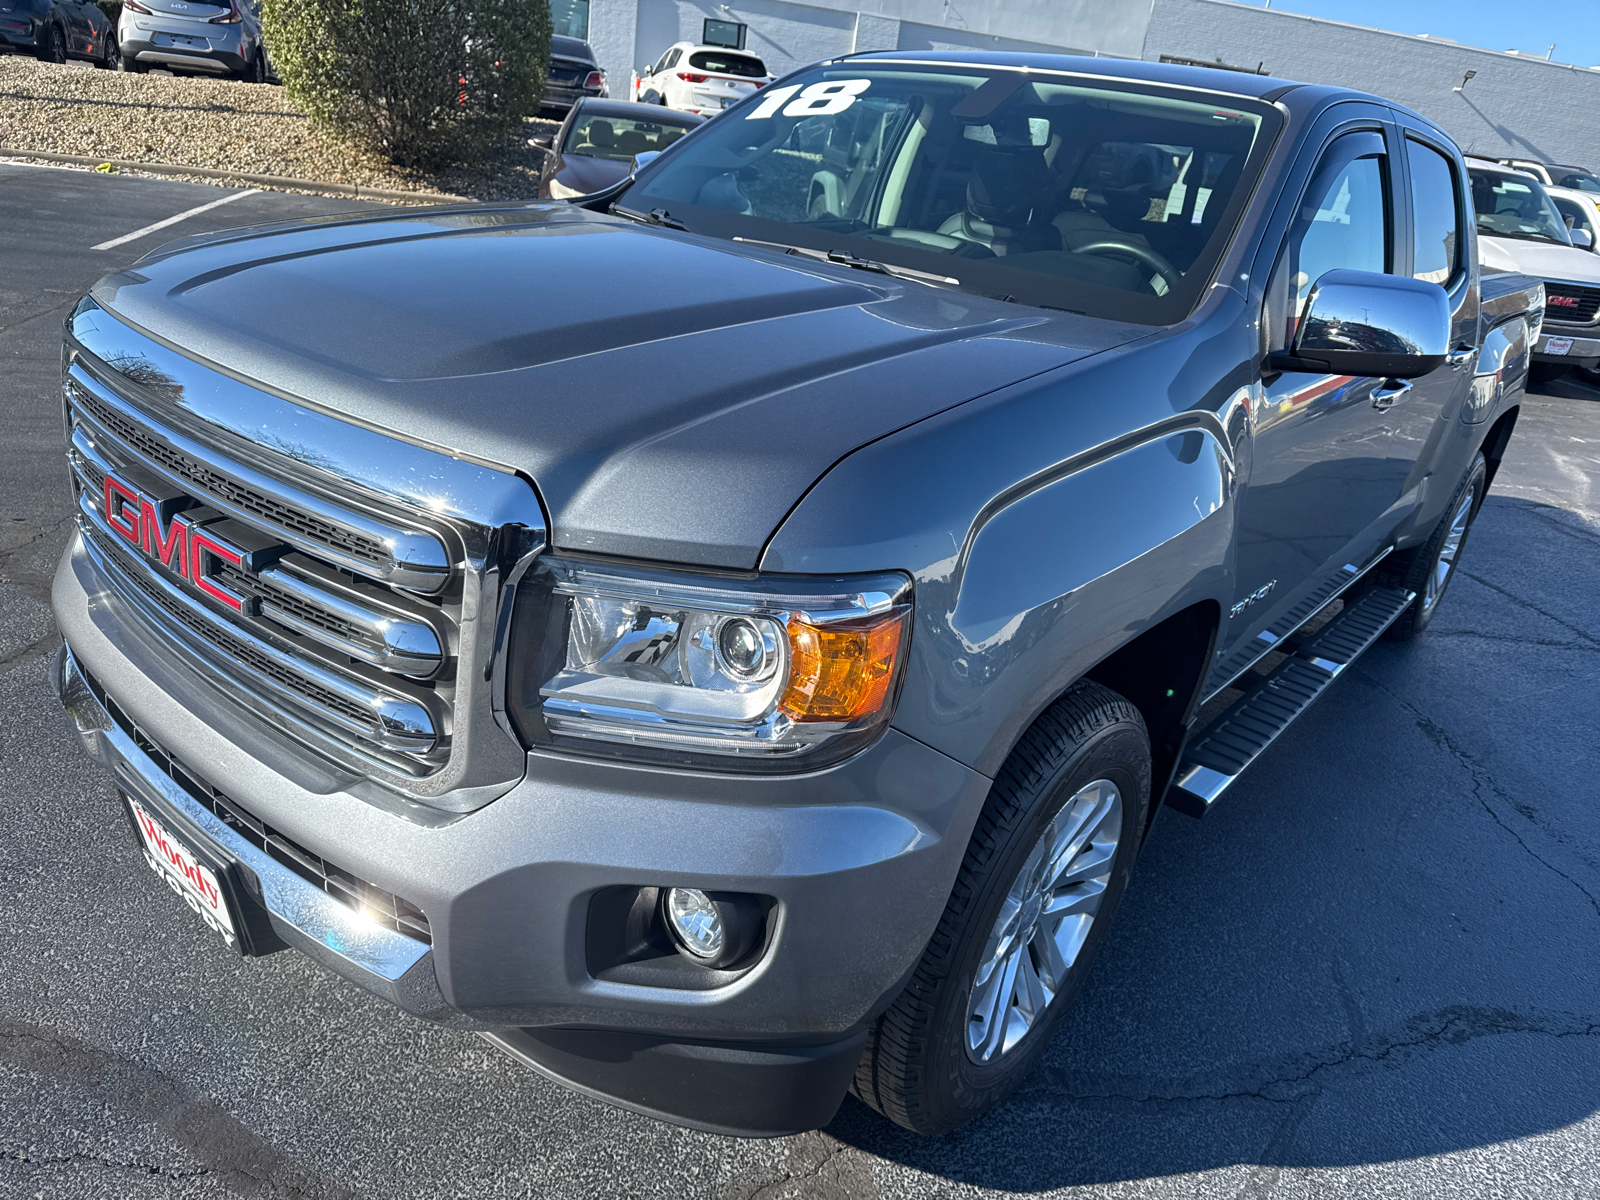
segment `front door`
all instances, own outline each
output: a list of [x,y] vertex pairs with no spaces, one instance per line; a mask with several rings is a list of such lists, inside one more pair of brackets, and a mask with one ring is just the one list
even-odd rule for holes
[[[1386,535],[1385,521],[1403,490],[1415,453],[1397,446],[1398,419],[1382,379],[1293,372],[1265,375],[1252,412],[1248,475],[1243,487],[1237,528],[1235,603],[1226,618],[1210,689],[1219,687],[1311,613],[1370,560]],[[1396,229],[1395,176],[1384,126],[1375,120],[1372,128],[1344,132],[1325,147],[1297,208],[1269,279],[1263,316],[1265,350],[1287,350],[1319,277],[1333,269],[1394,272]]]

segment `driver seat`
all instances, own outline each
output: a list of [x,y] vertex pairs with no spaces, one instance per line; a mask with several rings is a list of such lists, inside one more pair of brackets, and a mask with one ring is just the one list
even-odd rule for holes
[[938,233],[955,238],[1000,256],[1045,248],[1038,233],[1030,228],[1031,216],[1045,194],[1048,170],[1043,148],[1029,145],[986,148],[976,155],[966,189],[966,209],[953,215],[939,227]]

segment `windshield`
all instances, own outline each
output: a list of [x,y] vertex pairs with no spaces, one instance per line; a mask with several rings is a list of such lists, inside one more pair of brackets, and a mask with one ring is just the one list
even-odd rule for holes
[[771,242],[924,272],[945,284],[1030,303],[1147,323],[1172,323],[1187,315],[1210,277],[1267,152],[1280,118],[1272,107],[1235,97],[1205,98],[1132,81],[1069,82],[1069,78],[988,66],[884,63],[858,59],[804,72],[763,90],[713,121],[689,144],[647,167],[616,205],[627,214],[665,216],[700,234]]
[[1469,171],[1477,229],[1482,234],[1516,239],[1569,244],[1565,224],[1541,184],[1532,178],[1484,171]]
[[1593,193],[1600,194],[1600,179],[1587,173],[1577,172],[1570,172],[1563,174],[1559,174],[1556,179],[1557,186]]
[[664,120],[645,120],[594,113],[581,113],[574,122],[561,148],[562,153],[618,161],[630,161],[639,154],[648,151],[661,151],[690,131],[687,127]]
[[718,52],[698,52],[691,55],[689,61],[690,67],[701,71],[752,78],[764,78],[767,74],[765,66],[760,59],[743,55]]

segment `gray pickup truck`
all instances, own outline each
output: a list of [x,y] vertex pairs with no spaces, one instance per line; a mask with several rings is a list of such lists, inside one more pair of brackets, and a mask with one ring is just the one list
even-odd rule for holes
[[62,393],[78,530],[53,586],[63,646],[53,681],[89,751],[113,770],[119,798],[85,800],[85,820],[128,819],[133,847],[217,942],[247,956],[293,947],[415,1016],[481,1035],[537,1071],[629,1109],[713,1131],[768,1135],[826,1124],[848,1091],[913,1131],[947,1131],[1003,1098],[1044,1051],[1102,944],[1152,820],[1163,804],[1199,816],[1379,636],[1416,636],[1431,620],[1513,431],[1543,286],[1516,274],[1480,279],[1464,160],[1437,126],[1370,95],[1221,71],[1072,57],[884,53],[823,62],[765,88],[606,191],[575,201],[429,208],[269,226],[178,242],[101,281],[68,320]]

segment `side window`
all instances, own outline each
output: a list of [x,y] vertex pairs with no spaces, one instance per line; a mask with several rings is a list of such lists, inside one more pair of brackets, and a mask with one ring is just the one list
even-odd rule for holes
[[664,69],[669,69],[675,66],[681,56],[681,49],[674,49],[669,54],[664,65]]
[[1317,279],[1337,268],[1383,273],[1391,270],[1391,215],[1388,165],[1381,136],[1373,132],[1341,136],[1327,151],[1303,197],[1267,287],[1265,336],[1270,350],[1288,349]]
[[1446,285],[1457,273],[1462,243],[1460,189],[1453,165],[1446,157],[1425,144],[1407,138],[1406,146],[1411,178],[1414,242],[1413,274],[1417,279]]

